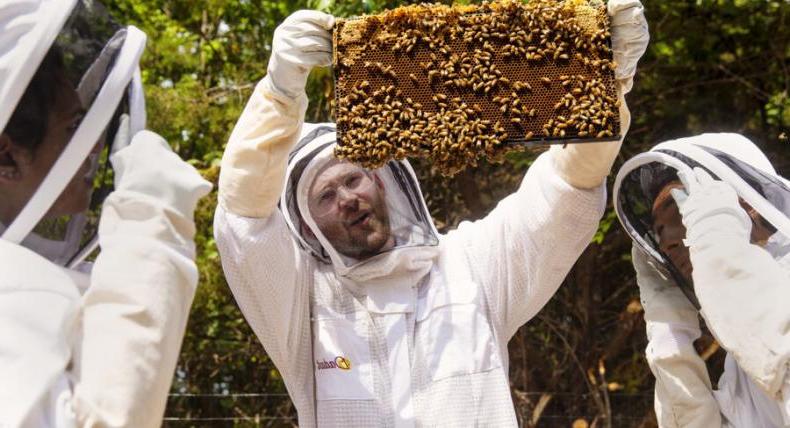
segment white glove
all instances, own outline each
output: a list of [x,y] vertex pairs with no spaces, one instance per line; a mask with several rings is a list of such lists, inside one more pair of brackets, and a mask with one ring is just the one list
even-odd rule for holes
[[274,88],[282,94],[292,98],[296,98],[305,93],[305,87],[308,75],[313,67],[330,65],[332,60],[332,41],[331,30],[334,25],[334,17],[321,12],[309,10],[300,10],[287,17],[276,29],[273,37],[272,52],[268,65],[268,75]]
[[645,312],[645,319],[648,325],[648,337],[652,340],[653,333],[652,328],[655,324],[662,324],[661,329],[671,329],[678,332],[682,331],[692,341],[700,336],[700,331],[697,311],[678,287],[671,279],[663,277],[658,270],[649,264],[647,255],[633,244],[632,249],[632,259],[640,292],[640,300]]
[[211,184],[202,178],[195,168],[176,155],[162,137],[150,131],[141,131],[134,136],[129,146],[112,155],[111,160],[115,173],[115,188],[119,191],[132,191],[154,199],[160,204],[172,209],[191,222],[197,202],[211,190]]
[[715,180],[703,168],[695,167],[692,174],[680,170],[678,175],[686,190],[676,189],[671,190],[671,194],[678,206],[686,232],[685,245],[690,248],[697,247],[708,242],[714,245],[722,233],[740,238],[744,242],[749,242],[751,233],[752,222],[744,209],[740,206],[738,196],[732,187],[723,181]]
[[622,140],[630,127],[630,112],[623,97],[631,89],[638,59],[644,54],[649,40],[648,26],[644,16],[644,10],[639,0],[611,0],[608,4],[608,12],[611,18],[611,34],[613,54],[617,66],[615,73],[620,110],[620,134],[622,138],[618,141],[595,143],[582,143],[563,146],[553,145],[551,149],[555,167],[562,178],[574,187],[587,189],[599,186],[609,173],[622,144]]
[[648,26],[644,16],[644,8],[639,0],[610,0],[607,6],[608,13],[611,18],[611,36],[613,55],[616,64],[615,77],[620,85],[620,89],[624,95],[631,90],[637,63],[646,50],[649,40]]

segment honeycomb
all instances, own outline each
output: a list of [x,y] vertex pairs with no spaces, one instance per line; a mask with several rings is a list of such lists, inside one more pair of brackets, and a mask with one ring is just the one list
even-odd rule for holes
[[620,138],[619,104],[615,85],[608,18],[604,4],[586,0],[533,0],[526,4],[516,0],[503,0],[474,6],[417,5],[401,7],[382,14],[337,20],[334,31],[335,111],[338,135],[335,156],[371,168],[377,168],[389,160],[410,157],[426,157],[446,174],[451,175],[482,158],[499,161],[505,153],[537,144],[590,142]]

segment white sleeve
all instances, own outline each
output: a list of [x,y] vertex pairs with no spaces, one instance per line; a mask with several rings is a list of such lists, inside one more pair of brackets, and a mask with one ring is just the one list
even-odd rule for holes
[[656,379],[654,405],[659,426],[663,428],[713,428],[722,426],[721,412],[715,398],[705,363],[693,347],[693,342],[699,335],[699,329],[685,329],[668,323],[647,321],[647,329],[649,341],[646,351],[646,358],[650,368]]
[[227,211],[241,216],[262,218],[266,217],[275,210],[284,185],[288,154],[298,141],[307,105],[307,100],[305,94],[294,100],[278,93],[272,87],[269,75],[259,82],[244,109],[231,134],[223,156],[219,180],[219,204]]
[[694,242],[690,249],[690,256],[694,269],[692,273],[696,291],[706,323],[723,348],[727,350],[752,380],[774,399],[781,399],[782,389],[788,382],[790,358],[790,315],[786,302],[790,302],[790,273],[764,249],[723,231]]
[[731,354],[727,354],[724,365],[724,370],[718,382],[718,390],[714,391],[714,395],[719,405],[724,419],[728,421],[733,427],[790,427],[790,421],[783,421],[782,404],[768,396],[761,388],[757,386],[737,364]]
[[604,210],[605,189],[603,184],[591,189],[574,188],[558,176],[551,161],[551,153],[541,154],[527,172],[518,190],[501,201],[493,211],[483,219],[475,222],[463,222],[458,229],[449,233],[447,239],[462,246],[475,277],[483,286],[496,323],[503,329],[501,333],[508,339],[518,328],[534,316],[550,299],[593,236]]
[[659,273],[648,261],[648,256],[634,244],[631,253],[645,319],[648,342],[646,349],[646,360],[656,380],[654,406],[659,426],[672,428],[693,427],[721,427],[722,420],[705,363],[695,350],[693,343],[701,335],[698,312],[674,281]]
[[[116,190],[104,202],[99,232],[101,251],[93,267],[90,287],[82,299],[81,341],[76,348],[72,372],[74,379],[74,408],[79,426],[119,426],[160,427],[198,278],[193,240],[195,231],[191,208],[182,211],[130,188]],[[206,184],[195,174],[183,176],[182,190],[193,189],[196,196],[206,191]]]
[[244,217],[227,212],[219,205],[215,215],[214,229],[217,243],[227,281],[246,319],[277,367],[287,373],[300,347],[310,343],[309,328],[309,288],[308,279],[304,272],[311,272],[310,261],[292,238],[279,209],[265,219]]
[[219,181],[219,202],[215,216],[215,235],[227,281],[243,313],[270,356],[281,371],[286,371],[295,364],[291,354],[297,351],[297,344],[309,344],[309,288],[307,283],[311,260],[301,251],[292,237],[281,213],[276,207],[284,185],[288,154],[297,142],[307,103],[306,95],[293,99],[278,93],[272,86],[268,75],[257,85],[232,133],[224,153]]

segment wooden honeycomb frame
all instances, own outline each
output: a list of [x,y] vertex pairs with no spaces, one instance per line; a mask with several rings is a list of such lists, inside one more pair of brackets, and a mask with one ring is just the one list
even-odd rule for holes
[[335,104],[338,128],[337,156],[370,167],[378,167],[390,159],[417,156],[430,158],[451,175],[482,156],[497,159],[505,152],[536,144],[608,141],[619,138],[620,130],[617,96],[605,5],[583,0],[534,0],[527,4],[511,0],[473,6],[407,6],[377,15],[338,20],[334,33]]

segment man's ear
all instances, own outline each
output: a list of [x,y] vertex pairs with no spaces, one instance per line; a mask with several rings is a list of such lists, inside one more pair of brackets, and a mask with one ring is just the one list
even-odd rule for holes
[[18,181],[20,177],[19,162],[19,150],[13,143],[11,139],[8,135],[3,133],[4,134],[0,134],[0,184]]

